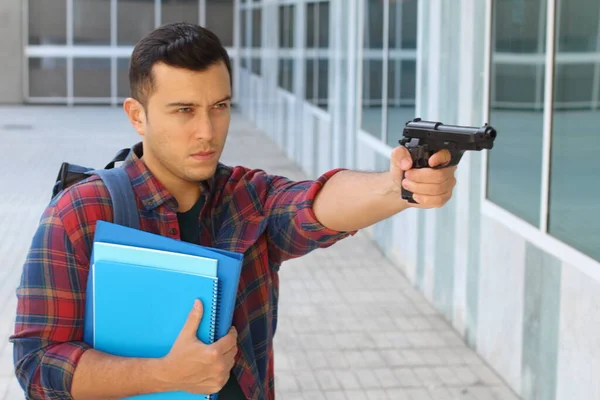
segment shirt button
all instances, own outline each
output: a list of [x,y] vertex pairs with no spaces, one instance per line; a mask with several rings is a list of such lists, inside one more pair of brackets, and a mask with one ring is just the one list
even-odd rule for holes
[[176,235],[178,231],[177,230],[176,228],[171,228],[169,232],[170,232],[171,235]]

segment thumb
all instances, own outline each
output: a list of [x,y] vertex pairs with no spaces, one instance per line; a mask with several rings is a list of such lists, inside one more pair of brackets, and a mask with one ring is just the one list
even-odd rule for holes
[[202,303],[199,299],[195,299],[194,305],[192,309],[189,313],[188,317],[181,331],[180,335],[189,339],[190,338],[197,339],[197,331],[199,327],[202,318],[203,312],[203,307]]
[[413,164],[411,155],[409,151],[403,146],[398,146],[393,150],[391,160],[392,166],[400,169],[404,171],[407,171],[412,168],[412,164]]

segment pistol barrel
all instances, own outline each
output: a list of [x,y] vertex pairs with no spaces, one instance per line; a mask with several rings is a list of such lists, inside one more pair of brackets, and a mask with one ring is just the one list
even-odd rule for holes
[[481,127],[476,127],[449,125],[445,125],[439,122],[429,121],[423,121],[419,118],[407,122],[404,131],[404,136],[408,138],[416,138],[446,142],[452,142],[467,145],[469,149],[491,149],[496,135],[496,130],[487,124]]

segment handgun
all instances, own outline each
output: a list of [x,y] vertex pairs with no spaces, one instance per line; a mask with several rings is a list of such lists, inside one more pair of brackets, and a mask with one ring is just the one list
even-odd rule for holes
[[[451,153],[451,161],[445,165],[433,167],[436,169],[458,165],[465,151],[469,150],[480,151],[484,149],[492,149],[497,133],[495,129],[486,123],[481,127],[477,127],[450,125],[445,125],[440,122],[424,121],[419,117],[407,122],[403,132],[403,138],[398,142],[410,152],[413,163],[413,168],[429,168],[429,158],[438,151],[446,149]],[[416,203],[411,192],[402,187],[402,198],[411,203]]]

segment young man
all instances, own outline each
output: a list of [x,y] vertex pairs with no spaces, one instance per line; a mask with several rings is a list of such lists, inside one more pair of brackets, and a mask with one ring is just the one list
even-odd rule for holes
[[[389,171],[376,174],[334,169],[314,181],[296,182],[258,170],[219,164],[230,122],[231,72],[228,56],[217,37],[201,27],[180,23],[160,27],[137,43],[131,58],[130,81],[131,96],[123,107],[141,139],[123,165],[131,180],[139,207],[141,229],[174,238],[245,253],[232,329],[228,335],[210,346],[199,342],[194,335],[202,315],[202,304],[190,305],[189,318],[168,355],[159,359],[122,358],[96,351],[82,341],[85,293],[91,247],[97,220],[113,221],[110,197],[100,178],[94,177],[73,186],[45,210],[31,245],[18,291],[18,314],[13,337],[15,370],[18,379],[29,399],[111,399],[156,392],[182,390],[197,393],[221,392],[220,399],[274,399],[273,337],[277,322],[278,270],[281,262],[331,245],[341,239],[409,207],[433,208],[443,206],[453,194],[455,168],[411,170],[411,157],[402,146],[393,150]],[[415,193],[416,206],[401,200],[401,185]],[[433,167],[449,162],[449,153],[440,152],[430,160]]]

